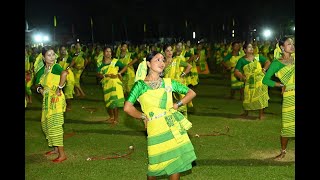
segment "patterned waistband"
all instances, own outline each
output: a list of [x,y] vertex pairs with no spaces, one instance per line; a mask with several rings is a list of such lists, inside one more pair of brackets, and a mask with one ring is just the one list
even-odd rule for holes
[[166,116],[166,111],[164,111],[164,112],[150,118],[149,121],[157,119],[164,116],[165,114]]

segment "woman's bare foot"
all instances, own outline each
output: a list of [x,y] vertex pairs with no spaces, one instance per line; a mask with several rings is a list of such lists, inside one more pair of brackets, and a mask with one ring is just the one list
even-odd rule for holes
[[52,160],[52,162],[57,163],[59,163],[67,159],[65,156],[63,157],[57,157],[56,159]]
[[109,122],[111,125],[114,121],[114,118],[112,117],[111,117],[106,120],[108,124]]
[[50,151],[49,151],[45,153],[46,156],[56,154],[58,154],[58,152],[54,150]]
[[281,153],[275,157],[274,156],[274,160],[280,160],[284,158],[286,154],[286,150],[281,150]]

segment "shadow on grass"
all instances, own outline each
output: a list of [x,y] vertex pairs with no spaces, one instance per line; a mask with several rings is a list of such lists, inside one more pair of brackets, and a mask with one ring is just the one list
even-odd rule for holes
[[[197,98],[210,98],[219,99],[233,101],[240,101],[240,99],[238,97],[233,99],[230,99],[227,95],[223,94],[218,95],[202,94],[197,94]],[[280,100],[270,100],[267,102],[271,103],[280,104],[282,103],[282,99],[278,99]]]
[[227,113],[217,112],[195,112],[190,115],[199,116],[207,116],[211,117],[211,116],[227,118],[232,119],[250,120],[257,120],[258,116],[250,116],[244,117],[238,114]]
[[32,107],[28,106],[24,109],[27,111],[41,111],[42,109],[42,107],[40,106],[36,107]]
[[91,133],[98,134],[96,133],[100,134],[117,135],[134,136],[147,136],[147,132],[145,131],[138,130],[134,131],[123,130],[113,129],[115,130],[109,129],[102,129],[104,130],[98,129],[89,129],[85,130],[76,130],[74,131],[75,135],[84,133],[85,134]]
[[91,98],[93,99],[86,97],[82,97],[84,98],[79,97],[75,97],[75,101],[81,101],[96,102],[104,102],[104,100],[102,99],[95,99]]
[[76,119],[70,119],[66,118],[64,121],[65,123],[78,124],[107,124],[105,120],[101,121],[95,121],[81,120],[82,119],[78,120],[80,119],[74,120]]
[[267,158],[269,159],[233,159],[229,160],[217,159],[200,159],[195,161],[195,165],[198,166],[286,166],[295,164],[295,162],[293,161],[276,161],[271,158]]
[[25,155],[25,160],[26,164],[38,163],[42,163],[43,162],[48,161],[46,157],[45,158],[44,154],[28,154],[30,155]]

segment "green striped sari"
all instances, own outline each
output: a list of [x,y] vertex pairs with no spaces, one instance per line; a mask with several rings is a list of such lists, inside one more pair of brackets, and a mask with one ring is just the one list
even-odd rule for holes
[[284,137],[295,137],[295,66],[296,65],[292,64],[291,65],[287,65],[280,69],[275,75],[275,76],[279,78],[281,82],[285,85],[285,92],[283,93],[282,114],[282,123],[281,136]]
[[47,72],[43,74],[40,79],[40,84],[43,86],[44,90],[43,96],[42,113],[41,121],[42,129],[48,141],[48,146],[52,147],[53,146],[63,146],[63,129],[62,125],[64,124],[64,120],[63,113],[65,112],[66,106],[65,96],[62,91],[60,96],[56,95],[56,91],[58,87],[60,79],[60,75],[53,74],[51,72],[53,68]]

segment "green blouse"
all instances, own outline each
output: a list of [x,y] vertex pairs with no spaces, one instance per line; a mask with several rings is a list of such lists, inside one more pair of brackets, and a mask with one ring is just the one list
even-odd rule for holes
[[267,85],[271,87],[274,87],[276,82],[272,80],[271,79],[272,76],[282,68],[285,66],[284,64],[279,61],[279,60],[276,59],[272,61],[263,79],[262,83]]
[[[60,64],[54,64],[52,68],[51,74],[52,73],[58,75],[60,75],[63,70],[63,69]],[[36,77],[36,84],[39,84],[41,76],[43,75],[45,70],[45,66],[44,66],[37,72]]]
[[[107,66],[111,64],[112,63],[106,64],[103,62],[102,63],[98,68],[97,66],[97,72],[99,73],[101,69],[105,66]],[[115,65],[116,66],[117,66],[121,69],[125,67],[125,65],[119,61],[117,61]]]
[[[224,62],[229,61],[232,57],[233,56],[232,53],[228,53],[223,59]],[[239,51],[237,56],[241,55],[240,54],[240,53]]]
[[[131,102],[133,105],[139,97],[140,96],[148,90],[152,90],[152,88],[146,84],[143,80],[140,80],[136,81],[131,90],[129,95],[127,99],[127,101]],[[175,80],[171,80],[172,86],[172,91],[181,94],[187,94],[187,93],[189,90],[190,89],[186,86]],[[164,80],[162,78],[162,83],[160,88],[165,88]]]
[[[235,69],[236,69],[243,73],[243,67],[251,62],[247,60],[243,57],[241,57],[237,62],[236,67],[235,65]],[[262,66],[267,60],[267,58],[261,55],[259,55],[259,62],[261,62]]]

